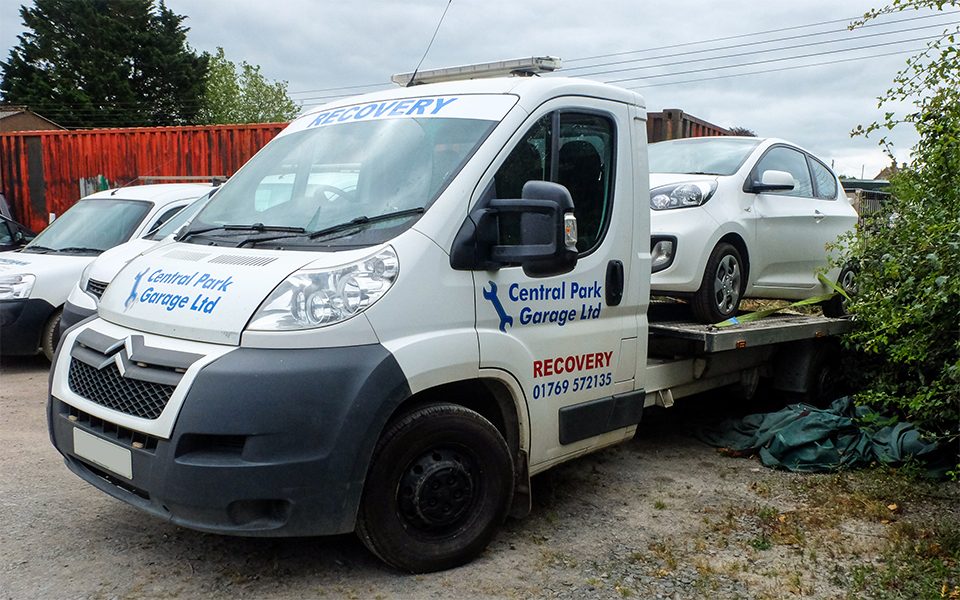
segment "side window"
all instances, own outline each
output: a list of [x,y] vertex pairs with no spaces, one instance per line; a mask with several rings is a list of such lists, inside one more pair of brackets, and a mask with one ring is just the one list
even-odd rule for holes
[[817,160],[810,157],[809,160],[814,176],[818,198],[829,200],[834,200],[837,196],[837,183],[836,178],[832,172],[824,165]]
[[163,212],[161,216],[155,221],[147,231],[147,233],[152,232],[159,228],[161,226],[168,220],[183,209],[185,205],[178,205]]
[[[558,183],[568,188],[574,203],[574,212],[578,222],[578,249],[581,253],[591,250],[598,244],[607,225],[611,208],[615,131],[613,121],[601,115],[572,112],[556,112],[544,116],[526,133],[497,172],[494,181],[497,198],[520,198],[523,185],[529,180],[544,180]],[[501,243],[517,243],[519,236],[518,219],[501,219]]]
[[790,196],[813,197],[813,187],[805,155],[793,149],[782,147],[775,147],[767,152],[758,163],[755,172],[758,179],[762,178],[762,174],[768,170],[777,170],[789,173],[794,178],[794,190],[773,193]]
[[14,237],[13,233],[13,229],[8,223],[4,221],[0,221],[0,244],[8,244],[13,243]]

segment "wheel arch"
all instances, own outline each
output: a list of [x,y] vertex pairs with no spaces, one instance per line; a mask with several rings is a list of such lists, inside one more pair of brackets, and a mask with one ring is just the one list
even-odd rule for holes
[[713,248],[722,243],[727,243],[735,247],[740,254],[744,264],[744,285],[743,295],[749,289],[753,287],[750,282],[751,268],[751,258],[745,241],[739,233],[730,232],[722,236],[713,247]]

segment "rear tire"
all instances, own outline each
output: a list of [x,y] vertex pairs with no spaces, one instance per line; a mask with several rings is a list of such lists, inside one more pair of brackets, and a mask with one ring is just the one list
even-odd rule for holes
[[432,404],[415,410],[389,425],[376,446],[366,480],[358,515],[357,532],[364,544],[382,560],[400,569],[420,573],[448,569],[468,562],[485,548],[507,516],[513,494],[514,474],[510,451],[500,432],[480,414],[460,406],[449,404]]
[[744,263],[738,250],[729,243],[720,243],[715,248],[707,261],[700,287],[694,294],[691,305],[695,318],[702,323],[713,324],[726,320],[736,315],[745,286],[744,275]]
[[[840,318],[849,316],[852,314],[849,309],[849,300],[840,294],[837,294],[820,305],[825,316],[833,318]],[[856,267],[848,266],[842,269],[837,281],[837,285],[852,298],[857,293],[856,288]]]
[[63,308],[58,308],[52,314],[44,326],[41,335],[41,349],[46,358],[52,362],[56,351],[59,340],[59,326],[62,316]]

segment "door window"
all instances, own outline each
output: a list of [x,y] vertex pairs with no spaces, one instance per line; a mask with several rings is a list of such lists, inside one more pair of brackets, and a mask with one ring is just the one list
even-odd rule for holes
[[772,170],[788,172],[794,178],[794,186],[792,190],[777,192],[769,192],[774,194],[813,198],[813,187],[805,155],[795,150],[784,147],[774,147],[763,156],[756,167],[755,174],[756,181],[762,180],[762,176],[765,171]]
[[[611,209],[615,131],[612,119],[602,115],[576,112],[558,111],[544,116],[525,134],[495,175],[494,185],[497,197],[503,199],[520,198],[523,185],[531,180],[556,182],[568,188],[574,203],[574,213],[578,222],[578,252],[586,253],[598,245],[607,227]],[[519,219],[501,218],[501,244],[519,243]]]
[[834,200],[837,196],[837,183],[836,178],[832,172],[824,165],[810,157],[810,164],[815,178],[817,197],[826,200]]

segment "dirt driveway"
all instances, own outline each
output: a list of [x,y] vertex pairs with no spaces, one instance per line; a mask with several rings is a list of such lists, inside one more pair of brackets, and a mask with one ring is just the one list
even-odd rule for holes
[[716,394],[678,403],[673,409],[649,409],[634,441],[570,462],[534,479],[535,506],[528,518],[509,521],[485,554],[467,566],[441,573],[417,576],[398,572],[376,561],[354,536],[270,540],[224,537],[187,530],[138,511],[99,492],[69,472],[47,438],[45,415],[48,364],[42,359],[15,359],[0,361],[0,599],[333,598],[413,599],[428,598],[844,598],[859,569],[883,571],[892,527],[910,517],[936,513],[956,522],[960,496],[956,484],[938,484],[934,497],[888,509],[864,516],[836,510],[820,494],[833,484],[840,499],[853,476],[798,475],[765,469],[754,460],[727,457],[689,436],[689,425],[718,417],[729,400]]

